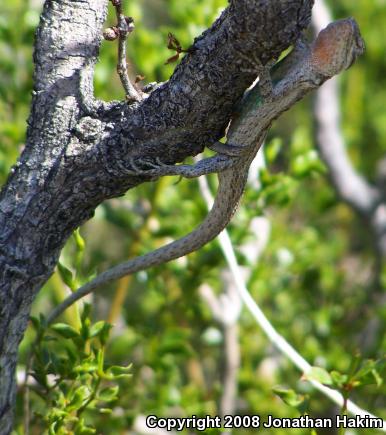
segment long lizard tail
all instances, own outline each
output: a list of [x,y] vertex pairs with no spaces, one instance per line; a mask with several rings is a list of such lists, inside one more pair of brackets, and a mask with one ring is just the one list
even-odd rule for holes
[[47,320],[49,324],[68,307],[81,298],[94,290],[101,285],[103,285],[127,275],[155,266],[165,263],[188,254],[197,250],[212,240],[224,229],[231,219],[237,206],[245,186],[247,175],[247,171],[230,169],[223,172],[219,173],[219,188],[212,208],[202,223],[195,229],[187,235],[162,247],[141,256],[136,257],[126,262],[120,264],[100,274],[94,279],[81,287],[56,307]]

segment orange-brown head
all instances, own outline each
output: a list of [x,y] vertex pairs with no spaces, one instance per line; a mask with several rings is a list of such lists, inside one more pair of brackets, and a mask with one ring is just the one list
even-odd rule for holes
[[337,74],[341,71],[350,67],[359,55],[363,54],[365,47],[358,25],[354,19],[349,18],[347,19],[339,20],[329,25],[323,30],[319,34],[312,46],[311,53],[311,63],[312,67],[324,76],[331,77]]

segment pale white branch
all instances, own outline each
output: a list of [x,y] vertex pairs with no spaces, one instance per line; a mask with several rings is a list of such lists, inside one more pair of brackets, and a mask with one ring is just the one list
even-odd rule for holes
[[[362,214],[369,216],[371,214],[379,198],[379,194],[376,188],[366,181],[355,169],[347,153],[345,141],[342,133],[340,116],[338,78],[334,77],[319,87],[316,93],[315,104],[315,117],[317,125],[317,144],[320,154],[328,169],[331,180],[341,198]],[[330,22],[332,18],[328,9],[323,0],[318,0],[315,5],[312,17],[312,22],[316,35]]]
[[[300,370],[306,374],[310,372],[312,367],[285,339],[285,338],[278,333],[250,294],[244,281],[241,270],[236,258],[232,243],[227,230],[223,230],[218,237],[219,242],[225,258],[232,273],[241,299],[250,313],[267,336],[271,343],[295,365]],[[327,387],[315,381],[309,381],[314,387],[331,400],[342,408],[344,402],[344,397],[337,391]],[[347,409],[350,414],[374,418],[376,417],[367,411],[362,409],[353,402],[348,400],[347,405]],[[212,205],[213,199],[207,186],[202,193],[209,210]],[[386,432],[386,422],[384,420],[382,432]]]

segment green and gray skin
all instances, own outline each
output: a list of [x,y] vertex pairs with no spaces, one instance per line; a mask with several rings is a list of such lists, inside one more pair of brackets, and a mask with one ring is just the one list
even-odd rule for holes
[[[48,319],[49,323],[74,302],[103,284],[141,270],[167,262],[197,250],[213,239],[227,226],[237,207],[244,190],[248,175],[249,167],[261,146],[273,121],[294,104],[312,90],[318,88],[323,82],[351,66],[356,59],[364,50],[364,44],[357,25],[353,19],[346,19],[332,23],[318,35],[317,39],[310,45],[304,42],[299,42],[293,51],[272,69],[272,81],[269,86],[257,85],[245,95],[234,118],[229,126],[226,145],[218,143],[210,147],[219,153],[213,157],[204,159],[194,165],[163,166],[155,167],[143,172],[149,176],[178,175],[191,178],[218,171],[219,186],[213,207],[203,222],[194,230],[184,237],[156,250],[123,263],[101,274],[97,278],[81,287],[56,308]],[[266,73],[260,69],[260,83],[266,83]],[[229,144],[241,144],[236,146]]]

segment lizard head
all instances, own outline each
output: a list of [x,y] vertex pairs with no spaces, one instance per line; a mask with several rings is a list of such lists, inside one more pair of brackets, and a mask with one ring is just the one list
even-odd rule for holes
[[331,77],[348,68],[353,64],[357,57],[364,53],[365,46],[355,19],[349,18],[340,20],[330,24],[323,30],[319,34],[311,48],[311,63],[312,67],[325,77]]

